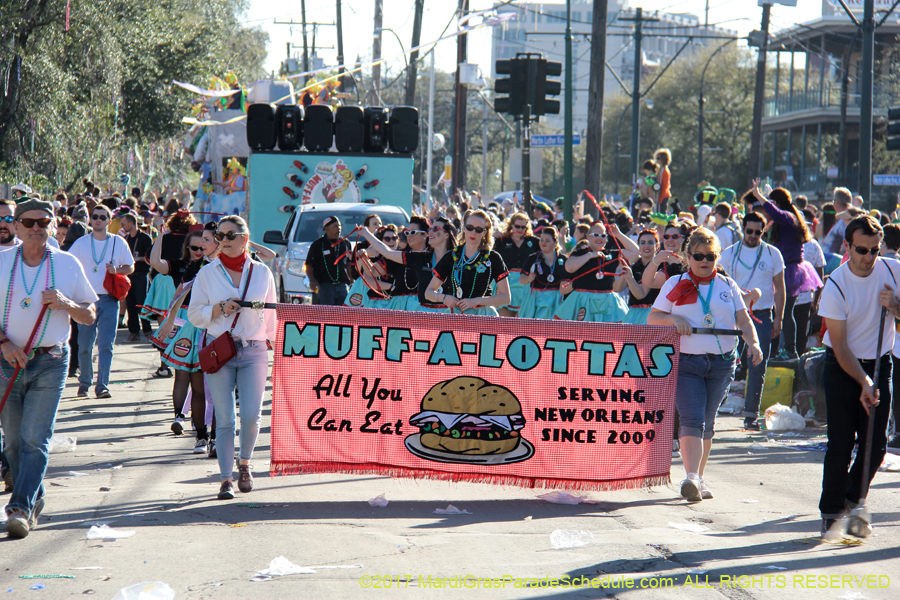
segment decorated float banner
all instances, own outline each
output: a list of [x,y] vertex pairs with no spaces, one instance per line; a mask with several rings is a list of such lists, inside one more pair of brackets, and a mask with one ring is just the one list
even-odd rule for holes
[[280,208],[286,205],[299,206],[308,204],[369,202],[400,207],[411,215],[413,162],[409,156],[393,155],[362,155],[331,153],[308,154],[302,153],[258,152],[248,158],[248,178],[251,237],[262,240],[264,231],[284,228],[288,217]]
[[674,328],[422,313],[370,309],[279,304],[274,372],[271,466],[272,473],[356,473],[541,487],[605,490],[664,484],[669,481],[679,340]]

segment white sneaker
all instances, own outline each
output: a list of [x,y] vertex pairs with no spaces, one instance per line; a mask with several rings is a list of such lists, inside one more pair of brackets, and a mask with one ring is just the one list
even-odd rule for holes
[[715,498],[705,478],[701,478],[700,485],[700,492],[701,498],[705,500]]
[[681,495],[690,502],[697,502],[702,500],[700,488],[701,482],[699,475],[695,473],[691,473],[681,484]]
[[176,417],[173,422],[171,426],[172,432],[176,435],[182,435],[184,430],[183,423],[184,421],[182,417]]
[[675,458],[680,458],[681,456],[680,447],[680,443],[678,439],[673,439],[672,457]]
[[194,454],[206,454],[208,451],[208,440],[205,438],[201,438],[196,440],[195,445],[193,451]]

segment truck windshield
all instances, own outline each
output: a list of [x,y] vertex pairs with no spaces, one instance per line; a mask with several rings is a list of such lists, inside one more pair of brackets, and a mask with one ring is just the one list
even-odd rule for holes
[[300,219],[296,227],[293,242],[311,242],[323,235],[322,222],[331,214],[337,216],[341,223],[342,235],[346,235],[358,225],[362,224],[368,214],[378,214],[383,224],[394,224],[400,229],[407,225],[408,219],[401,213],[387,212],[366,212],[360,211],[328,213],[324,211],[313,211],[315,212],[300,213]]

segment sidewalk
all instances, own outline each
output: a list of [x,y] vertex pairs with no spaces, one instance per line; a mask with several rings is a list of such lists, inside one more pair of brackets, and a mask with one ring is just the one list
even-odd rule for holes
[[[597,504],[558,505],[535,498],[539,490],[348,475],[268,477],[270,399],[267,394],[254,464],[255,491],[226,502],[216,500],[218,477],[216,461],[192,453],[194,435],[189,428],[177,439],[170,431],[172,379],[151,378],[159,356],[145,344],[117,344],[109,400],[74,399],[77,383],[70,378],[57,421],[57,433],[78,437],[77,452],[52,455],[46,480],[47,502],[39,527],[23,540],[10,540],[0,533],[0,588],[5,598],[113,597],[119,589],[143,581],[164,581],[176,590],[176,598],[362,598],[417,595],[432,598],[694,598],[837,598],[857,592],[872,600],[900,597],[900,552],[897,548],[899,473],[878,473],[870,495],[876,534],[861,546],[830,546],[816,542],[820,524],[817,508],[824,452],[796,450],[740,431],[740,417],[721,417],[708,475],[717,498],[688,506],[678,497],[677,486],[683,476],[680,460],[673,460],[673,486],[586,495]],[[618,589],[515,588],[516,580],[567,577],[610,577],[621,583]],[[250,581],[279,556],[317,572]],[[554,550],[549,539],[554,530],[587,530],[594,538],[584,547]],[[136,534],[118,541],[86,540],[89,526],[101,522]],[[883,589],[846,587],[863,575],[889,575],[891,586]],[[741,576],[747,587],[719,588],[720,576]],[[433,514],[450,503],[472,514],[457,516]],[[494,579],[495,589],[475,589],[469,576]],[[383,493],[391,503],[385,508],[372,508],[367,501]],[[75,579],[20,579],[19,575],[74,575]],[[830,589],[810,589],[806,575],[836,577],[810,582]],[[671,589],[639,589],[670,584],[654,577],[672,578]],[[46,587],[39,593],[28,589],[39,581]],[[700,533],[675,527],[708,528]]]

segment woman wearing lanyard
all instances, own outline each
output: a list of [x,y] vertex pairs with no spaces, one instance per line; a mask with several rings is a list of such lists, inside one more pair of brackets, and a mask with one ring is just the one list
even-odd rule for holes
[[[370,247],[364,250],[357,249],[357,263],[356,267],[360,275],[351,287],[344,303],[346,306],[372,308],[388,308],[392,299],[389,293],[393,286],[393,276],[389,271],[386,260],[380,255],[377,248]],[[398,239],[396,226],[390,223],[388,226],[380,227],[376,233],[376,237],[392,250],[396,249]]]
[[526,214],[521,212],[516,212],[507,219],[504,230],[495,245],[496,252],[500,255],[512,276],[509,283],[511,296],[510,305],[499,308],[499,313],[503,316],[515,316],[519,310],[528,290],[527,284],[520,283],[519,274],[524,272],[523,267],[527,259],[537,251],[540,243],[539,239],[533,235],[531,222]]
[[[464,230],[460,237],[461,244],[443,256],[436,264],[433,277],[425,294],[426,300],[443,304],[456,313],[498,316],[496,308],[508,305],[510,301],[510,294],[507,269],[500,255],[493,250],[492,222],[484,210],[467,211],[463,219]],[[497,294],[491,294],[491,282],[497,282]],[[449,293],[444,291],[447,280],[451,283]]]
[[657,232],[652,229],[644,229],[638,235],[638,245],[640,249],[640,256],[630,267],[623,264],[620,275],[612,288],[617,292],[622,292],[627,286],[629,290],[628,313],[622,323],[641,324],[646,324],[651,308],[659,293],[659,289],[650,289],[641,283],[643,275],[650,266],[659,249]]
[[740,329],[753,366],[762,361],[762,351],[739,288],[733,280],[716,272],[716,265],[721,249],[717,236],[711,231],[701,226],[690,235],[686,252],[689,269],[686,273],[670,279],[663,286],[648,318],[649,325],[675,326],[681,338],[676,394],[676,406],[680,419],[679,436],[680,448],[687,477],[681,484],[681,495],[692,502],[713,498],[713,494],[703,476],[711,448],[717,410],[734,376],[737,341],[736,337],[699,334],[692,334],[692,328]]
[[605,250],[608,237],[603,222],[595,221],[587,235],[587,243],[580,241],[565,263],[565,270],[571,277],[573,290],[562,303],[554,314],[554,319],[580,321],[605,322],[621,322],[627,314],[628,308],[623,298],[613,290],[620,254],[619,249]]
[[561,295],[565,295],[572,291],[572,287],[568,279],[563,286],[564,277],[568,277],[565,271],[566,256],[559,245],[559,236],[555,227],[549,225],[541,230],[540,241],[540,251],[533,254],[525,261],[519,280],[523,285],[530,285],[530,293],[526,294],[518,314],[519,317],[530,318],[552,319],[561,301]]
[[784,343],[776,358],[780,360],[797,358],[796,347],[797,328],[793,312],[797,297],[803,292],[813,292],[824,285],[812,265],[804,260],[803,244],[812,238],[804,219],[792,202],[790,193],[782,188],[773,189],[768,200],[759,192],[757,180],[752,190],[752,195],[744,196],[751,209],[759,203],[773,223],[770,227],[770,235],[769,242],[780,251],[784,260],[785,304],[782,331]]
[[196,327],[207,330],[207,342],[231,330],[237,350],[236,355],[217,372],[206,375],[216,413],[218,457],[221,481],[218,499],[233,499],[233,473],[235,422],[235,387],[240,395],[240,447],[238,488],[245,494],[253,489],[250,461],[259,431],[262,404],[268,373],[268,357],[266,341],[275,339],[276,325],[274,311],[241,308],[237,302],[242,297],[249,301],[276,302],[275,285],[270,270],[261,263],[253,261],[247,253],[249,230],[244,220],[236,216],[226,216],[219,223],[216,237],[220,245],[220,256],[201,269],[194,280],[191,303],[188,312],[189,319]]

